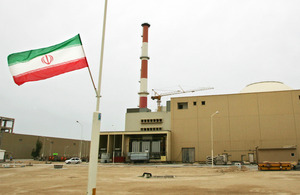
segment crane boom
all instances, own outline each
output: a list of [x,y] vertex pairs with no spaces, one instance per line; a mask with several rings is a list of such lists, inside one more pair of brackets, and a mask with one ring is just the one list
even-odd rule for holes
[[153,89],[151,90],[154,92],[154,96],[151,96],[151,99],[154,100],[156,99],[157,101],[158,111],[161,111],[161,107],[160,105],[161,101],[161,97],[166,96],[174,95],[178,94],[187,93],[192,93],[197,91],[201,91],[213,89],[215,88],[211,87],[204,87],[196,89],[190,90],[186,90],[186,91],[184,90],[180,87],[182,89],[170,92],[163,93],[159,93]]

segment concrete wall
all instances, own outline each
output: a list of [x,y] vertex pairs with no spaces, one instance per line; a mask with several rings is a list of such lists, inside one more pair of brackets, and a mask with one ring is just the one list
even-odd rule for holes
[[270,148],[266,149],[258,149],[257,151],[257,155],[258,163],[271,162],[296,162],[298,161],[297,150],[296,148]]
[[[68,157],[79,156],[80,144],[80,140],[65,139],[61,138],[47,137],[40,136],[28,135],[9,133],[3,133],[2,136],[1,149],[6,150],[6,153],[11,154],[14,159],[28,159],[32,158],[31,154],[32,150],[36,148],[36,141],[39,140],[43,143],[43,147],[40,154],[42,156],[48,156],[54,153],[58,153],[59,156],[63,156],[65,155]],[[90,141],[82,141],[82,149],[81,151],[82,157],[87,157],[89,154],[89,149]]]
[[[195,161],[206,161],[206,156],[210,156],[211,148],[211,115],[217,111],[220,113],[213,116],[214,154],[221,154],[225,153],[229,155],[229,160],[235,161],[248,160],[248,155],[255,152],[256,146],[267,148],[276,147],[282,147],[288,145],[300,145],[300,90],[254,93],[206,96],[171,98],[171,105],[172,152],[172,161],[181,161],[182,157],[181,148],[195,148]],[[178,103],[188,102],[188,109],[178,109]]]
[[[170,130],[171,128],[171,120],[170,122],[171,116],[170,118],[171,114],[170,112],[138,112],[134,113],[126,113],[125,130],[126,131],[141,131],[141,128],[157,128],[161,127],[162,129],[160,130]],[[143,119],[162,119],[163,122],[161,123],[156,123],[142,124],[141,121]]]

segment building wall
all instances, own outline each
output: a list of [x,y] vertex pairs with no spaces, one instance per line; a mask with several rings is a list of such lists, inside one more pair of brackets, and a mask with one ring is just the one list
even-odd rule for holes
[[[225,153],[229,155],[229,160],[233,161],[248,160],[248,155],[255,152],[256,146],[270,148],[291,145],[300,145],[300,90],[253,93],[206,96],[171,98],[171,102],[172,155],[172,161],[182,161],[182,148],[195,148],[195,161],[205,161],[207,156],[211,155],[211,115],[219,110],[219,114],[214,115],[213,118],[214,155]],[[188,102],[188,109],[178,109],[178,103],[183,103]]]
[[[100,132],[100,150],[104,153],[109,153],[111,158],[112,158],[113,147],[114,143],[114,138],[115,140],[115,144],[116,148],[120,148],[122,150],[121,151],[120,155],[126,158],[126,162],[130,160],[128,155],[131,150],[130,151],[131,144],[130,140],[132,139],[140,141],[145,141],[160,140],[159,137],[164,137],[166,161],[171,161],[171,131],[157,131],[147,132],[141,131],[139,132],[135,131],[129,132],[131,131],[116,132],[112,131],[108,131],[106,132]],[[106,150],[101,150],[101,149],[105,149]]]
[[[161,130],[170,130],[171,128],[171,123],[170,119],[171,113],[169,112],[138,112],[134,113],[126,113],[125,127],[125,131],[141,131],[141,128],[161,128]],[[162,119],[162,123],[141,123],[142,118],[143,119]]]
[[258,163],[271,162],[290,162],[294,163],[298,161],[297,150],[296,148],[267,148],[263,149],[258,149],[257,152],[258,153],[257,156]]
[[[40,155],[46,157],[51,155],[54,153],[58,153],[58,156],[64,156],[68,157],[79,156],[80,146],[80,140],[65,139],[61,138],[47,137],[40,136],[28,135],[9,133],[3,133],[1,140],[1,149],[6,150],[6,153],[13,156],[14,159],[30,159],[32,158],[31,154],[32,150],[36,148],[36,140],[40,140],[43,144]],[[82,157],[86,157],[89,155],[90,141],[82,141],[82,149],[81,151]]]

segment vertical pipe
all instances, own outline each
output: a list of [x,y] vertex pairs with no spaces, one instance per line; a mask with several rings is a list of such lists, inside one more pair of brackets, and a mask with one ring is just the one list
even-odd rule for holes
[[218,114],[220,112],[218,111],[217,111],[211,115],[211,161],[212,159],[211,164],[212,169],[214,166],[214,159],[213,155],[214,151],[214,146],[213,142],[214,140],[213,136],[214,138],[213,133],[213,119],[214,115]]
[[214,162],[212,161],[214,161],[213,150],[213,139],[214,141],[213,136],[213,119],[214,113],[211,117],[211,165],[212,169],[214,166]]
[[147,108],[147,97],[149,94],[147,90],[147,86],[148,70],[148,59],[149,61],[148,52],[148,29],[150,26],[151,25],[147,23],[143,23],[142,25],[143,29],[143,37],[142,50],[142,54],[140,58],[141,60],[141,71],[140,88],[140,92],[138,93],[140,97],[139,102],[139,108]]

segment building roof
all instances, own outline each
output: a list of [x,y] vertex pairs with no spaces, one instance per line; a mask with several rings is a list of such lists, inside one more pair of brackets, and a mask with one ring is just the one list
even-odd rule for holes
[[240,93],[250,93],[261,92],[276,91],[293,90],[292,88],[288,86],[281,82],[275,81],[265,81],[261,82],[258,82],[247,85],[245,88],[240,91]]

